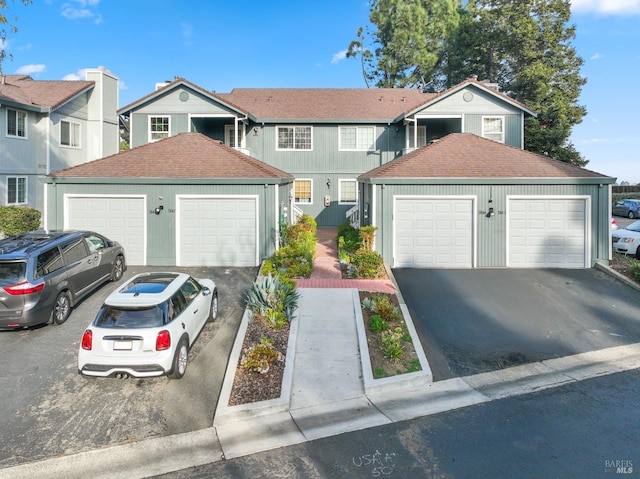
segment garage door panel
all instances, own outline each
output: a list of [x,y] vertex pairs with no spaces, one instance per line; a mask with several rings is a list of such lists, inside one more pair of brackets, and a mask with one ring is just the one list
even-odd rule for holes
[[141,197],[87,196],[73,196],[67,198],[65,216],[65,224],[68,229],[89,230],[95,231],[123,245],[128,265],[146,265],[145,250],[146,243],[145,224],[145,200]]
[[541,199],[532,198],[528,199],[509,199],[509,216],[508,220],[509,232],[508,242],[509,248],[509,267],[541,267],[582,268],[586,266],[587,250],[586,203],[584,199],[567,198]]
[[394,266],[399,267],[437,267],[441,268],[456,267],[468,268],[472,266],[472,243],[473,203],[471,199],[446,198],[400,198],[395,200]]
[[179,264],[185,266],[257,266],[257,252],[256,199],[243,197],[204,198],[181,198],[179,202],[180,224],[179,240],[180,250]]

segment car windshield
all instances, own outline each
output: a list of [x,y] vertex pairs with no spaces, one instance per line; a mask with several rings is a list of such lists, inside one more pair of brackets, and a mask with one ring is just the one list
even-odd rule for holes
[[160,327],[165,324],[166,314],[166,308],[157,305],[146,308],[121,308],[110,306],[103,306],[100,310],[94,322],[94,326],[104,328],[112,328],[116,329],[121,328],[125,329],[146,328]]
[[0,264],[0,287],[14,285],[25,281],[26,265],[25,261],[14,261],[10,262],[6,261],[2,261]]
[[640,232],[640,221],[637,221],[625,227],[626,230],[628,230],[636,232]]

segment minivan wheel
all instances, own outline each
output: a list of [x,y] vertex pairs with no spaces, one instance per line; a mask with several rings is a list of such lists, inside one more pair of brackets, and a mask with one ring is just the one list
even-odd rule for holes
[[174,379],[179,379],[183,377],[186,371],[188,359],[188,342],[186,337],[183,337],[180,342],[176,350],[173,362],[173,367],[172,371],[169,375],[169,378]]
[[122,278],[124,270],[124,260],[122,256],[117,256],[117,257],[114,262],[112,269],[111,277],[111,281],[118,281]]
[[71,303],[69,295],[67,292],[61,292],[56,299],[53,310],[52,315],[54,323],[58,325],[63,324],[67,320],[70,315],[71,311]]
[[209,317],[208,320],[211,322],[216,320],[218,315],[218,294],[215,290],[212,294],[212,299]]

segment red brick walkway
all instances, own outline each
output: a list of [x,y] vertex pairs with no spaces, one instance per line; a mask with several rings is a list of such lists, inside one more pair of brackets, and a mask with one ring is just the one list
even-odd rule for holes
[[337,246],[336,241],[337,229],[333,228],[318,228],[316,232],[317,239],[316,252],[314,259],[314,267],[311,275],[309,279],[297,279],[296,281],[298,288],[353,288],[366,291],[389,293],[395,293],[396,289],[393,283],[390,279],[342,279],[340,267],[337,255]]

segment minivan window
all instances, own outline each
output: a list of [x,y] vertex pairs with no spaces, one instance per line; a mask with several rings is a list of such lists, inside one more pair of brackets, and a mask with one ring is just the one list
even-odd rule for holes
[[104,239],[96,235],[86,235],[85,239],[90,252],[93,253],[105,248],[106,246]]
[[22,261],[17,262],[0,262],[0,287],[18,284],[25,280],[26,266],[26,262]]
[[80,239],[80,241],[62,246],[63,255],[66,263],[71,264],[75,262],[83,259],[88,256],[88,253],[84,241]]
[[42,277],[63,267],[62,257],[58,248],[57,247],[53,247],[38,255],[36,262],[36,272],[35,277],[38,278]]

